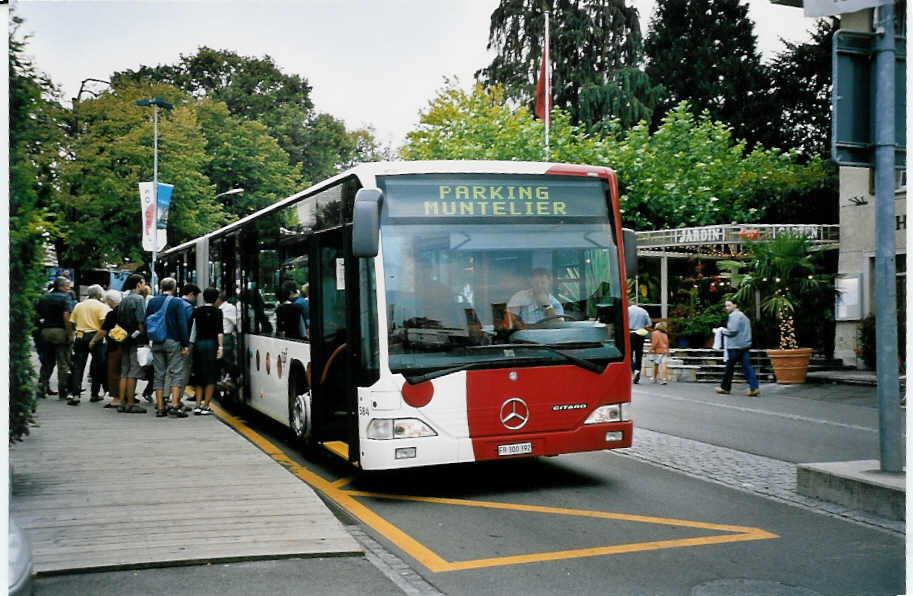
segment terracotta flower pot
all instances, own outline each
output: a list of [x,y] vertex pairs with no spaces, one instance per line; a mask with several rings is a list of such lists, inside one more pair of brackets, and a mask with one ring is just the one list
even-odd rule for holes
[[769,358],[776,377],[777,383],[782,384],[798,384],[805,383],[808,366],[812,352],[812,348],[800,348],[796,349],[777,350],[771,349],[766,351]]

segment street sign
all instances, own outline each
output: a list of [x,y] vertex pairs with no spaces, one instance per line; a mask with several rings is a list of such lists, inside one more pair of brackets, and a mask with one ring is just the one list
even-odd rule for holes
[[[875,33],[840,30],[834,33],[832,57],[833,62],[832,121],[832,159],[842,166],[874,167],[874,92],[873,45]],[[895,150],[895,168],[905,168],[906,107],[905,37],[895,37]]]

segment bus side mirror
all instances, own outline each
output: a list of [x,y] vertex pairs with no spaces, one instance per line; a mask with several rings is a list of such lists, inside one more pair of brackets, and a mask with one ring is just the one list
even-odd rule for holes
[[378,189],[362,188],[356,194],[353,212],[353,229],[352,248],[354,256],[361,258],[374,257],[378,255],[380,210],[384,194]]
[[626,274],[626,278],[635,278],[638,273],[637,244],[636,234],[634,230],[626,228],[622,229],[623,238],[624,254]]

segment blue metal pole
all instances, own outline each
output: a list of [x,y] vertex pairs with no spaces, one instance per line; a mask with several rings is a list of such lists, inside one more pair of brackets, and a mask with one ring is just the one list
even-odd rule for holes
[[898,369],[894,198],[895,180],[895,47],[894,8],[891,4],[877,7],[876,37],[874,41],[875,93],[874,126],[875,152],[875,235],[876,243],[875,270],[876,358],[881,470],[885,472],[903,472],[903,445],[901,427]]

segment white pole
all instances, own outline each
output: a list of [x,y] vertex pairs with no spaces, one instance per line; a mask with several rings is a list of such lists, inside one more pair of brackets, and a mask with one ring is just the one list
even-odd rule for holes
[[153,219],[152,226],[153,232],[150,280],[153,295],[157,294],[156,269],[157,244],[158,232],[158,220],[157,205],[158,189],[157,166],[157,114],[158,106],[154,103],[154,168],[153,191]]
[[551,76],[549,37],[549,14],[546,10],[545,15],[545,78],[546,76],[545,86],[545,157],[548,162],[549,158],[550,148],[549,143],[550,121],[551,100],[550,102],[551,86],[550,82]]

